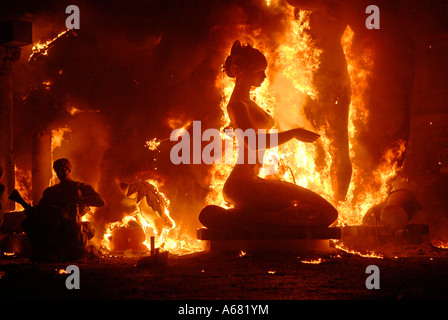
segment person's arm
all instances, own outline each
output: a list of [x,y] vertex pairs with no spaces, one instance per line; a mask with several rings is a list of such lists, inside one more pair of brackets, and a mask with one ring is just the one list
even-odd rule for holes
[[80,203],[86,206],[101,207],[105,205],[105,202],[99,194],[89,185],[84,185],[80,187],[81,194],[79,199]]

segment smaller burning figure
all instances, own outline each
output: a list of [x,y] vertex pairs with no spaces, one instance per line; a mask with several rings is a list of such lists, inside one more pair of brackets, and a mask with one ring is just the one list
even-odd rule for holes
[[27,216],[22,223],[23,228],[30,239],[33,251],[32,260],[37,261],[64,261],[82,258],[86,252],[88,240],[94,237],[94,231],[91,227],[89,222],[81,222],[81,217],[86,214],[89,206],[99,207],[104,206],[105,202],[100,196],[91,186],[81,182],[70,180],[71,164],[67,159],[63,158],[54,162],[53,167],[60,181],[60,183],[46,189],[43,194],[42,198],[36,206],[32,207],[25,204],[25,212]]

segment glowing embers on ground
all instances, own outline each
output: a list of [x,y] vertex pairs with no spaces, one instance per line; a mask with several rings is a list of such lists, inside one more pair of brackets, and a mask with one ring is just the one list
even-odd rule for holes
[[361,252],[356,250],[347,248],[343,243],[343,242],[339,243],[336,243],[334,244],[335,248],[350,254],[357,255],[364,258],[372,258],[383,259],[384,257],[383,255],[376,253],[372,251],[365,252]]
[[316,259],[304,259],[302,260],[301,258],[300,262],[306,264],[321,264],[324,260],[322,258],[318,258]]

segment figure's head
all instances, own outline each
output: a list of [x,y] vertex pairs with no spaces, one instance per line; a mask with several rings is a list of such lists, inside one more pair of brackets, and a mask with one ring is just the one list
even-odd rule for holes
[[53,168],[56,173],[58,178],[61,182],[65,181],[69,179],[69,174],[71,171],[71,164],[68,159],[64,158],[63,158],[56,160],[53,164]]
[[260,87],[266,77],[265,71],[267,67],[267,61],[264,55],[258,50],[249,45],[242,46],[238,40],[233,43],[230,55],[226,59],[224,68],[227,75],[232,78],[236,78],[237,80],[244,81],[253,86]]

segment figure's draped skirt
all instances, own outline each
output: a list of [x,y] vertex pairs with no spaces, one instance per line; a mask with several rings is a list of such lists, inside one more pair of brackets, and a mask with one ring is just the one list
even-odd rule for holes
[[216,206],[210,206],[203,209],[200,216],[200,220],[206,227],[226,227],[264,225],[291,227],[298,226],[328,226],[336,220],[338,215],[337,210],[327,201],[312,191],[291,183],[278,180],[261,178],[252,173],[246,165],[236,165],[224,186],[223,194],[226,201],[234,206],[233,210],[225,210]]

